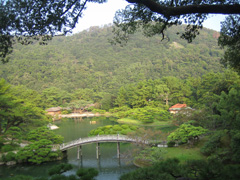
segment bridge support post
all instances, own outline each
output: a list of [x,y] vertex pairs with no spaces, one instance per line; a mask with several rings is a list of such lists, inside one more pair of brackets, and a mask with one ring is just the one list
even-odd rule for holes
[[82,159],[82,146],[80,146],[82,145],[78,146],[77,153],[77,159],[80,159],[80,156]]
[[117,142],[117,158],[120,158],[120,142]]
[[96,158],[99,159],[100,153],[100,144],[101,143],[97,142],[96,147]]

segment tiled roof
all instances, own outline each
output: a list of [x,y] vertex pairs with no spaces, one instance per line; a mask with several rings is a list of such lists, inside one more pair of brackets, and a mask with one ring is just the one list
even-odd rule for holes
[[45,110],[49,112],[54,112],[59,111],[63,108],[60,107],[53,107]]
[[187,107],[187,105],[185,104],[176,104],[174,105],[168,109],[171,110],[175,110],[173,109],[179,110],[179,109]]

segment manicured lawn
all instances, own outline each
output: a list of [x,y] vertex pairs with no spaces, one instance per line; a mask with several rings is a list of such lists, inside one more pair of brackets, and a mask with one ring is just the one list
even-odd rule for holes
[[[207,158],[201,154],[199,146],[191,148],[190,148],[186,145],[181,145],[183,146],[173,147],[165,148],[161,148],[161,149],[163,152],[163,159],[165,160],[169,158],[176,158],[180,160],[180,163],[183,163],[189,160],[199,160]],[[134,159],[134,164],[139,167],[144,167],[151,166],[151,162],[142,160],[140,159],[136,159],[135,161]]]
[[168,133],[173,131],[177,129],[179,127],[172,124],[165,124],[167,125],[162,125],[155,128],[157,130],[159,130],[164,133]]
[[138,125],[142,125],[142,121],[141,123],[140,121],[127,118],[121,118],[123,119],[118,119],[117,122],[120,123],[131,124]]
[[182,145],[184,146],[175,147],[165,148],[166,154],[164,154],[164,158],[176,158],[180,160],[182,162],[189,160],[193,160],[204,159],[206,158],[200,153],[200,149],[196,147],[190,148],[186,145]]
[[155,121],[152,123],[142,123],[141,121],[128,118],[121,118],[123,119],[118,119],[117,122],[120,123],[131,124],[145,126],[169,126],[171,122],[169,121]]

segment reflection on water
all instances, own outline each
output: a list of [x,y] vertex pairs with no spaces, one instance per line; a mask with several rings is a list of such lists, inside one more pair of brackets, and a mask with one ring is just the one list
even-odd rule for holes
[[[50,162],[39,165],[18,165],[10,167],[4,166],[0,167],[0,179],[8,177],[12,174],[12,175],[21,174],[35,176],[39,176],[46,177],[48,169],[52,166],[64,162],[69,163],[73,165],[74,169],[66,173],[66,175],[75,174],[76,170],[81,167],[87,168],[91,167],[95,168],[99,170],[99,176],[95,179],[100,180],[117,180],[123,174],[132,170],[136,168],[128,159],[117,159],[117,143],[100,143],[100,151],[101,155],[99,160],[96,159],[96,144],[90,144],[82,146],[82,153],[83,155],[81,159],[77,160],[77,148],[73,148],[67,151],[67,158],[61,161],[55,162]],[[64,143],[75,139],[83,138],[88,136],[89,131],[98,127],[116,123],[117,122],[110,121],[109,118],[103,117],[97,117],[85,118],[79,117],[81,118],[64,119],[54,123],[60,128],[54,131],[64,137]],[[129,144],[121,143],[120,148],[121,153],[126,152],[132,146]]]

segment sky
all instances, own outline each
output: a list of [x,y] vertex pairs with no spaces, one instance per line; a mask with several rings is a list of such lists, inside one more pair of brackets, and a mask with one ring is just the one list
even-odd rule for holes
[[[73,34],[74,33],[80,32],[87,29],[92,26],[101,26],[112,23],[115,12],[119,9],[124,9],[125,7],[128,3],[124,0],[108,0],[108,2],[103,4],[94,3],[90,3],[87,5],[87,9],[83,12],[83,16],[79,21],[77,27],[73,30]],[[218,31],[220,31],[220,21],[222,21],[226,18],[222,15],[211,15],[211,18],[210,18],[204,22],[204,27]]]

